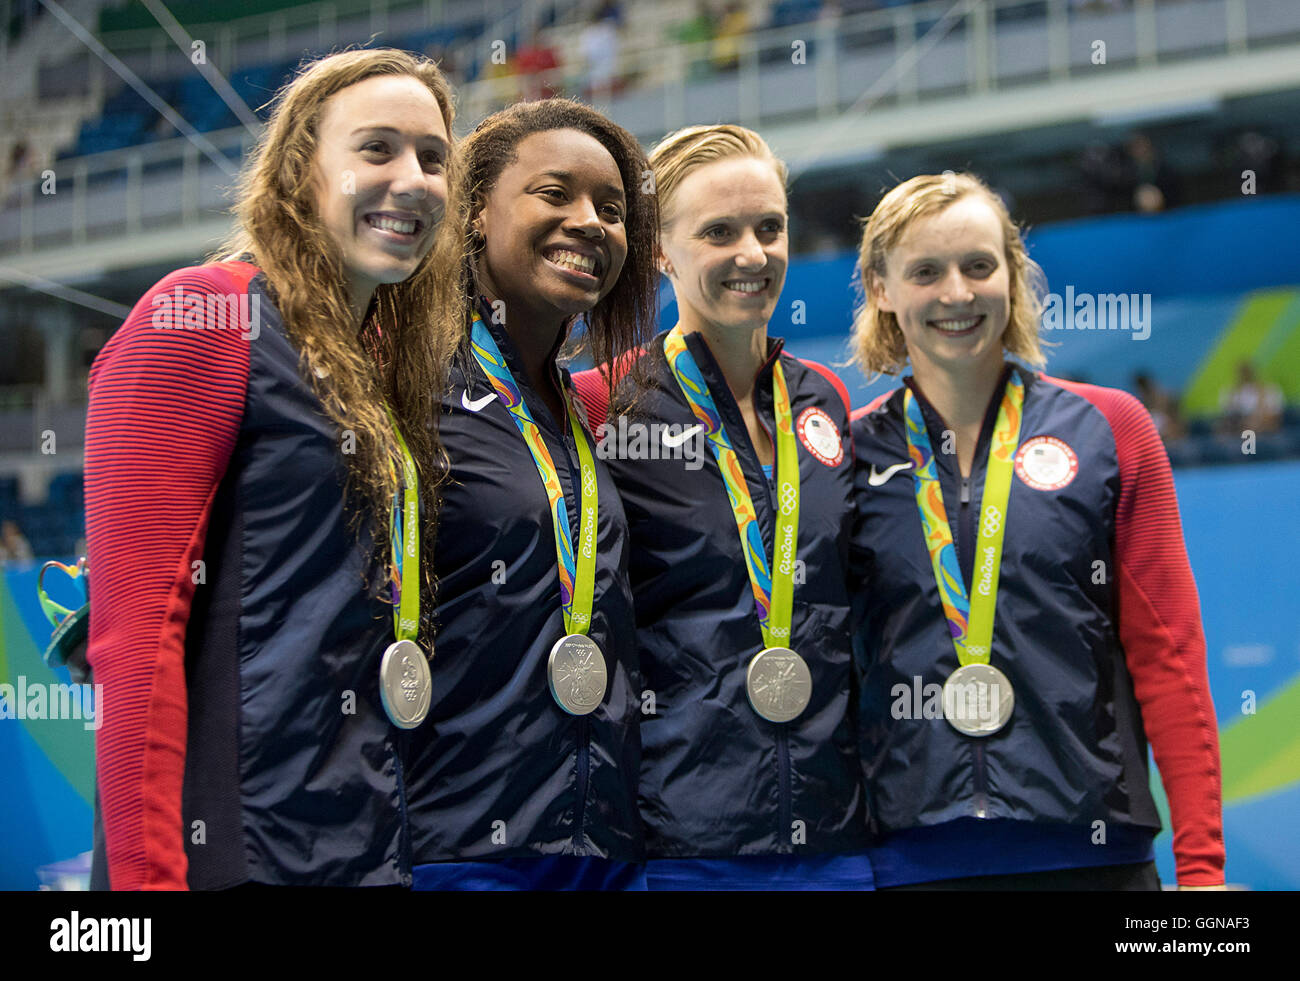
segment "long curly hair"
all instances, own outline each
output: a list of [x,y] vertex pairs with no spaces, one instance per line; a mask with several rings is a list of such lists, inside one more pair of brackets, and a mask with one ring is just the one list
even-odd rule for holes
[[1036,368],[1046,363],[1038,330],[1046,279],[1040,267],[1028,256],[1019,227],[1013,221],[1003,201],[978,177],[970,173],[946,173],[937,175],[919,175],[896,186],[884,196],[864,225],[857,268],[864,297],[852,324],[852,359],[867,375],[900,373],[907,362],[906,344],[895,314],[878,308],[873,291],[873,283],[886,275],[886,257],[915,220],[935,215],[962,198],[976,195],[987,202],[1001,223],[1004,237],[1004,258],[1008,266],[1010,302],[1008,324],[1002,339],[1004,349]]
[[[644,387],[644,368],[634,351],[648,342],[656,330],[658,273],[656,261],[659,229],[658,200],[655,193],[652,172],[643,149],[632,134],[592,108],[567,98],[553,98],[518,103],[485,118],[462,143],[462,199],[466,210],[464,220],[468,228],[481,211],[504,169],[517,160],[517,145],[533,133],[570,128],[590,135],[610,153],[620,171],[627,204],[625,224],[629,252],[614,288],[585,316],[586,330],[581,342],[564,351],[567,357],[586,347],[596,366],[625,365],[638,389]],[[484,245],[480,237],[470,241],[462,269],[463,288],[474,296],[478,294],[476,266]],[[615,372],[604,371],[611,398],[617,381]]]
[[[237,183],[236,231],[217,253],[226,259],[247,256],[264,272],[271,298],[283,318],[284,329],[301,356],[301,371],[343,438],[351,434],[345,489],[351,533],[369,532],[376,569],[387,569],[392,506],[400,485],[401,455],[386,406],[392,411],[417,467],[425,519],[421,538],[422,636],[429,640],[433,593],[432,564],[439,486],[445,455],[437,435],[438,396],[446,382],[446,367],[457,343],[465,304],[460,277],[464,232],[458,194],[458,151],[453,144],[447,163],[448,202],[432,247],[411,276],[401,283],[378,285],[359,333],[349,300],[341,251],[326,231],[317,211],[314,177],[320,122],[327,99],[341,90],[373,76],[410,76],[425,85],[436,99],[450,139],[455,110],[450,86],[434,62],[393,48],[340,51],[308,63],[274,96],[268,126]],[[377,592],[385,577],[374,576],[371,587]]]

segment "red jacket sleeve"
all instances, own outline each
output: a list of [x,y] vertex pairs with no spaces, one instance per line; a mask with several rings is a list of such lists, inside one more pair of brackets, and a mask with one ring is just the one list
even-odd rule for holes
[[143,297],[100,354],[91,372],[85,449],[85,498],[91,610],[88,656],[96,683],[103,685],[103,722],[97,734],[97,772],[111,888],[118,889],[185,889],[187,868],[183,842],[181,806],[187,727],[185,636],[195,586],[191,563],[202,555],[210,505],[234,447],[244,407],[249,365],[249,332],[220,313],[213,299],[243,296],[254,269],[240,262],[173,272]]
[[[609,368],[606,363],[596,367],[571,374],[571,382],[583,406],[590,428],[593,433],[607,420],[609,405]],[[613,383],[616,387],[632,368],[634,361],[646,353],[644,348],[638,348],[615,359]]]
[[594,433],[606,420],[608,412],[608,387],[604,372],[596,367],[571,374],[571,381],[585,411],[590,430]]
[[851,411],[850,416],[851,421],[855,421],[868,415],[877,410],[893,393],[894,389],[879,395],[866,405]]
[[1135,397],[1121,391],[1049,379],[1088,399],[1106,416],[1115,439],[1120,469],[1120,497],[1117,505],[1114,578],[1121,641],[1147,733],[1170,805],[1178,882],[1182,885],[1215,885],[1224,883],[1221,781],[1217,723],[1208,685],[1206,651],[1197,592],[1186,552],[1172,474],[1164,446],[1147,411]]

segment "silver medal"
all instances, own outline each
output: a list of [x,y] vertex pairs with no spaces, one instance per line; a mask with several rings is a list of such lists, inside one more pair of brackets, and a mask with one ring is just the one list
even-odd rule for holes
[[1007,677],[999,670],[987,664],[970,664],[958,668],[948,678],[943,688],[942,696],[944,716],[953,727],[964,734],[972,736],[987,736],[1003,728],[1011,716],[1014,705],[1014,691]]
[[555,701],[566,712],[573,715],[585,715],[594,711],[604,698],[607,682],[607,672],[603,655],[598,645],[587,636],[580,634],[569,634],[556,642],[551,651],[548,662],[548,684]]
[[773,647],[764,650],[754,656],[749,665],[746,680],[746,690],[751,705],[757,714],[770,721],[780,723],[791,721],[800,715],[810,703],[812,683],[809,667],[799,654],[788,648]]
[[395,726],[405,729],[412,729],[420,725],[427,715],[431,704],[432,678],[426,657],[419,647],[411,640],[400,640],[390,645],[383,656],[380,668],[380,690],[382,703],[386,713]]

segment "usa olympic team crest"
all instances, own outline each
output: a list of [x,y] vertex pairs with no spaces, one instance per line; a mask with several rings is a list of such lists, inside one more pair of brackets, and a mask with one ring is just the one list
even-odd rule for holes
[[1022,482],[1037,490],[1044,491],[1060,490],[1072,482],[1078,472],[1079,464],[1077,456],[1070,446],[1061,440],[1050,436],[1035,436],[1021,445],[1014,459],[1015,472]]
[[843,459],[843,449],[840,431],[829,415],[818,407],[810,407],[802,412],[796,420],[795,429],[802,444],[820,462],[831,467],[839,466]]

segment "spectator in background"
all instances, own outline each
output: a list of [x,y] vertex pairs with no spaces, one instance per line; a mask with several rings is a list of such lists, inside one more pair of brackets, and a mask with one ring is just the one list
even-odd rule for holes
[[20,139],[13,144],[10,153],[10,159],[6,177],[9,181],[22,180],[34,173],[35,163],[34,155],[29,145],[25,139]]
[[480,64],[479,78],[490,83],[493,104],[504,105],[520,100],[521,95],[520,77],[517,57],[508,58],[505,62],[499,62],[490,57]]
[[1125,146],[1125,182],[1130,190],[1129,207],[1141,213],[1155,213],[1177,204],[1176,178],[1151,139],[1145,133],[1137,132],[1130,136]]
[[1284,159],[1280,142],[1273,137],[1252,129],[1238,134],[1230,149],[1232,164],[1231,181],[1245,181],[1243,174],[1248,171],[1254,175],[1254,193],[1269,193],[1283,190]]
[[843,9],[839,0],[822,0],[817,13],[817,20],[822,21],[837,22],[843,15]]
[[714,67],[719,70],[730,70],[737,67],[741,48],[740,39],[752,29],[748,10],[742,0],[729,0],[724,9],[723,15],[715,36],[712,55]]
[[1259,380],[1251,363],[1243,360],[1238,366],[1238,381],[1237,386],[1224,394],[1221,405],[1224,414],[1221,420],[1221,430],[1235,434],[1247,430],[1260,434],[1277,432],[1281,427],[1285,402],[1283,393],[1279,386]]
[[559,74],[560,62],[557,51],[535,32],[526,44],[519,49],[515,62],[516,70],[521,78],[524,99],[532,101],[556,96],[560,93]]
[[466,81],[464,74],[456,60],[454,48],[449,45],[445,46],[435,43],[431,43],[425,47],[424,53],[427,58],[435,62],[446,79],[453,85],[460,85]]
[[37,17],[45,13],[45,8],[36,0],[11,0],[9,21],[7,29],[10,43],[16,42]]
[[1186,430],[1176,395],[1164,389],[1144,370],[1134,374],[1133,381],[1135,392],[1150,414],[1161,438],[1167,444],[1186,435]]
[[580,48],[586,68],[586,76],[583,88],[585,98],[590,101],[612,98],[617,84],[620,47],[619,29],[621,18],[617,4],[611,0],[606,0],[597,12],[592,22],[585,27],[580,38]]
[[1088,212],[1094,214],[1107,213],[1127,208],[1127,196],[1124,190],[1125,180],[1123,158],[1116,148],[1102,142],[1093,142],[1084,148],[1078,163],[1084,187],[1084,198]]
[[5,175],[5,207],[16,201],[24,184],[35,177],[37,173],[37,162],[28,142],[20,138],[13,145],[10,151],[8,165]]
[[704,48],[695,49],[690,46],[707,44],[714,39],[716,27],[715,19],[706,0],[698,0],[694,14],[689,18],[670,29],[668,33],[670,40],[686,47],[685,56],[688,60],[688,79],[697,79],[707,76],[710,71],[708,63],[698,52]]
[[10,519],[6,519],[0,525],[0,562],[19,563],[31,563],[34,558],[33,550],[16,522]]

